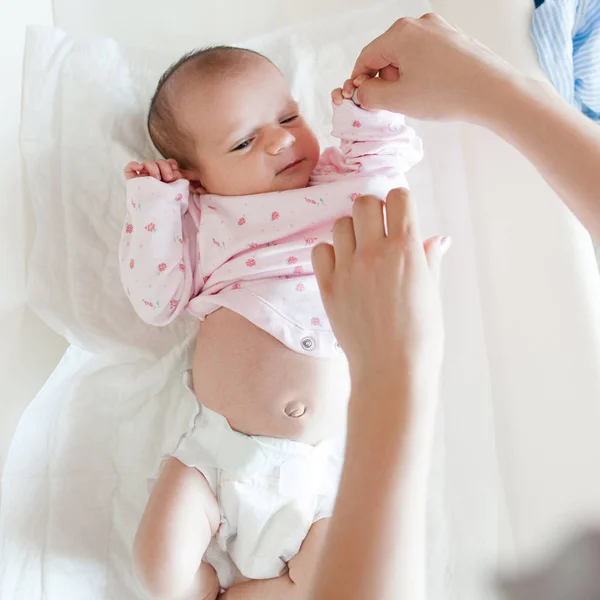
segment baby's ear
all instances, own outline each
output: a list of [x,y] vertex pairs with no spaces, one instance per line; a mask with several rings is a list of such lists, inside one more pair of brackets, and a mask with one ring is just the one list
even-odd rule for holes
[[190,192],[197,195],[206,194],[207,192],[205,188],[204,188],[199,180],[189,180],[189,186]]
[[189,189],[191,193],[199,195],[208,193],[204,187],[203,187],[199,177],[199,173],[194,170],[180,169],[180,172],[184,179],[189,180]]

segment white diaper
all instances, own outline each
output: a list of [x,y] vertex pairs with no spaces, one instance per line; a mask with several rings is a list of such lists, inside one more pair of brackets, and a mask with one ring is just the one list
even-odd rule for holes
[[340,438],[323,442],[315,446],[283,439],[247,435],[234,431],[222,415],[201,406],[192,429],[184,435],[172,455],[188,466],[198,469],[205,477],[217,497],[221,513],[220,526],[203,559],[214,567],[222,587],[227,588],[233,584],[238,572],[249,579],[261,579],[277,577],[286,571],[288,561],[296,555],[312,524],[317,520],[331,516],[337,492],[343,459],[344,440]]

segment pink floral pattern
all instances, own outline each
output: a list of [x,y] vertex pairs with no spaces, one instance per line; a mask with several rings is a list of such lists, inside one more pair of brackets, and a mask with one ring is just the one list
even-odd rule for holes
[[307,197],[305,197],[305,202],[314,205],[325,205],[323,198],[319,198],[319,200],[318,201]]
[[[302,323],[320,336],[329,323],[323,309],[310,262],[310,253],[313,246],[321,242],[331,242],[330,230],[335,219],[351,212],[351,204],[361,194],[384,193],[393,183],[385,181],[372,185],[369,178],[356,178],[357,171],[362,168],[363,175],[398,175],[387,159],[377,155],[384,139],[386,149],[409,149],[406,164],[411,162],[411,133],[404,134],[402,119],[378,115],[370,116],[345,102],[343,114],[335,116],[334,131],[342,140],[341,149],[328,149],[320,158],[309,187],[272,194],[225,198],[217,196],[192,195],[188,211],[188,192],[179,186],[144,179],[128,185],[127,216],[122,230],[121,247],[123,281],[138,312],[150,323],[161,325],[168,323],[189,305],[197,294],[203,298],[215,293],[226,302],[234,290],[244,290],[244,295],[238,294],[239,303],[245,294],[258,293],[281,314],[283,328],[289,322]],[[257,316],[257,325],[278,336],[268,315]],[[325,354],[335,341],[332,336],[331,343],[318,344],[313,355]],[[192,301],[191,310],[201,318],[205,303]],[[294,341],[303,332],[291,330]]]

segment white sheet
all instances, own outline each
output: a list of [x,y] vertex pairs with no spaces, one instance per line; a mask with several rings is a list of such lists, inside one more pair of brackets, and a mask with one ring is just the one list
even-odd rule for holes
[[[129,545],[146,497],[146,479],[187,424],[194,407],[183,404],[178,395],[179,372],[189,361],[187,344],[198,324],[185,319],[166,329],[150,329],[135,318],[120,288],[116,266],[116,246],[123,213],[122,165],[132,157],[149,153],[142,116],[157,75],[176,55],[132,51],[106,39],[74,39],[57,30],[31,30],[27,46],[22,132],[22,146],[38,230],[31,258],[29,284],[31,303],[42,317],[74,345],[25,414],[16,435],[6,467],[1,518],[3,563],[0,578],[1,597],[29,600],[43,596],[48,599],[136,598],[128,564]],[[455,127],[417,124],[427,150],[427,160],[409,178],[421,203],[425,231],[451,233],[456,242],[447,265],[444,291],[448,325],[448,358],[443,386],[450,436],[441,438],[432,479],[430,581],[432,598],[482,598],[475,574],[495,561],[499,498],[489,384],[461,154]],[[292,86],[323,141],[329,129],[329,90],[345,77],[359,49],[389,24],[390,5],[336,21],[297,27],[252,41],[249,45],[267,53],[291,76]],[[427,6],[418,0],[393,3],[393,12],[423,13]],[[448,538],[454,547],[448,585],[445,567]],[[459,414],[464,423],[459,441],[454,437]],[[448,475],[444,482],[444,457]]]
[[[486,341],[453,358],[462,362],[456,378],[470,370],[485,381],[489,362],[494,386],[478,398],[478,384],[470,387],[465,398],[446,400],[446,484],[453,546],[451,586],[457,598],[486,598],[484,590],[477,591],[480,568],[493,566],[496,534],[503,545],[514,531],[518,558],[581,519],[598,517],[600,486],[594,476],[600,451],[597,430],[600,415],[598,279],[588,239],[523,158],[487,133],[473,128],[461,129],[467,169],[466,182],[476,245],[453,249],[447,272],[449,278],[476,257],[480,299],[474,299],[473,314],[483,313]],[[178,361],[177,355],[166,358],[158,371],[151,364],[156,348],[140,361],[136,352],[125,366],[114,352],[99,356],[72,348],[59,369],[24,417],[8,463],[1,518],[0,598],[15,598],[129,598],[126,570],[126,548],[144,491],[141,479],[163,444],[169,445],[163,431],[172,431],[185,422],[169,392],[156,398],[157,384],[175,385],[175,377],[168,372]],[[306,18],[318,2],[273,8],[269,0],[255,1],[250,16],[246,2],[207,3],[179,0],[166,17],[163,5],[131,0],[124,5],[118,0],[54,0],[55,23],[87,32],[113,35],[125,42],[181,50],[201,40],[230,42],[241,39],[239,31],[268,31],[276,23]],[[540,74],[528,35],[531,0],[431,0],[434,8],[529,73]],[[492,397],[510,513],[510,532],[494,507],[503,500],[497,493],[493,455],[484,451],[494,444],[488,427]],[[51,352],[43,335],[24,327],[20,337],[40,354]],[[28,353],[27,385],[34,385],[41,359]],[[122,444],[131,447],[127,434],[140,440],[137,453],[128,461],[123,458]],[[391,10],[377,21],[381,30],[403,11]],[[331,15],[349,3],[330,0],[322,9]],[[69,117],[73,110],[68,102],[54,104]],[[57,79],[51,79],[46,90],[51,99],[57,88]],[[459,330],[463,313],[454,322],[454,306],[449,324]],[[457,214],[456,221],[470,233],[470,224]],[[133,414],[142,425],[130,434]],[[76,425],[92,423],[92,429],[79,432]],[[135,383],[132,378],[149,376],[149,381]],[[438,177],[443,194],[448,179]],[[450,127],[445,133],[452,138],[457,131]]]

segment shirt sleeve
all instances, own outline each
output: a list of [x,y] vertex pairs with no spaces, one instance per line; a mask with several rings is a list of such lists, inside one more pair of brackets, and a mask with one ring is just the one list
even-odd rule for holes
[[396,177],[406,172],[413,166],[422,160],[423,154],[421,140],[412,128],[406,125],[404,115],[383,111],[368,111],[359,107],[351,100],[344,100],[341,105],[333,105],[333,126],[332,135],[341,140],[340,148],[329,147],[324,151],[313,173],[313,183],[323,183],[335,180],[348,175],[372,176],[377,175]]
[[124,288],[135,311],[147,323],[160,326],[170,323],[183,311],[193,296],[197,259],[197,227],[188,210],[189,196],[189,181],[181,180],[168,184],[149,177],[131,179],[127,183],[127,212],[119,249],[120,274]]

